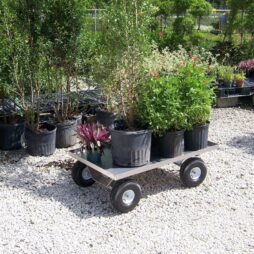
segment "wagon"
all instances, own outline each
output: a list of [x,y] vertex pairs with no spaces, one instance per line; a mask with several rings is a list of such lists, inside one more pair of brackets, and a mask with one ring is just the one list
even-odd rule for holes
[[174,163],[180,167],[180,178],[184,185],[188,187],[195,187],[201,184],[204,180],[207,174],[207,168],[203,160],[197,156],[207,152],[216,149],[218,145],[209,141],[207,147],[196,151],[185,151],[182,155],[172,158],[159,158],[152,155],[150,163],[146,165],[138,167],[119,167],[113,164],[111,149],[109,148],[105,149],[99,160],[90,160],[91,154],[90,152],[89,155],[81,149],[76,149],[69,152],[70,156],[77,160],[72,169],[72,177],[75,183],[82,187],[87,187],[97,182],[111,189],[110,199],[113,207],[120,212],[124,213],[133,210],[139,202],[141,197],[141,187],[136,181],[131,179],[133,176]]

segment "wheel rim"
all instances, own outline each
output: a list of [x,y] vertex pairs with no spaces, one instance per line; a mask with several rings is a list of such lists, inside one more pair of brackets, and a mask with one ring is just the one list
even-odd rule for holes
[[195,167],[191,169],[190,174],[191,179],[195,181],[199,179],[201,175],[202,172],[200,168],[199,167]]
[[90,172],[88,168],[87,167],[83,169],[82,172],[82,177],[84,180],[88,180],[92,178]]
[[135,192],[132,190],[127,190],[123,193],[122,200],[124,204],[129,206],[130,205],[131,205],[134,200],[135,196]]

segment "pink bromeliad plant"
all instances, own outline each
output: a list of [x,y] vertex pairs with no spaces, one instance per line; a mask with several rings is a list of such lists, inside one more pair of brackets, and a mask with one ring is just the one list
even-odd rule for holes
[[250,60],[241,61],[239,65],[239,68],[243,70],[249,71],[254,70],[254,59],[248,59]]
[[105,143],[109,142],[110,138],[110,134],[106,128],[99,124],[95,123],[90,123],[92,124],[84,124],[80,125],[77,129],[77,133],[79,138],[80,139],[82,144],[82,148],[84,148],[91,151],[92,150],[101,150],[102,148],[102,144]]

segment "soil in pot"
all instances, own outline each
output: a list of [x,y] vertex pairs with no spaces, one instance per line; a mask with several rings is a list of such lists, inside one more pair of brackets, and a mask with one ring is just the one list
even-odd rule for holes
[[110,129],[113,129],[114,127],[114,123],[116,119],[116,115],[114,113],[106,111],[98,110],[96,112],[96,120],[101,124],[106,127]]
[[77,142],[77,136],[76,132],[77,126],[77,120],[75,119],[71,120],[69,120],[62,123],[58,123],[56,124],[57,128],[56,135],[56,147],[59,148],[65,148],[70,147],[76,144]]
[[184,135],[184,142],[185,150],[190,151],[194,151],[202,149],[207,147],[208,143],[208,134],[209,124],[203,124],[205,125],[197,126],[193,126],[193,129],[190,131],[186,131]]
[[25,130],[25,127],[24,120],[20,118],[18,119],[14,119],[17,121],[11,121],[7,118],[5,122],[3,118],[0,118],[0,149],[3,150],[11,150],[20,149],[21,147],[21,137],[23,134]]
[[184,131],[177,131],[173,132],[168,132],[161,137],[159,137],[159,157],[166,158],[173,158],[182,154],[184,150]]
[[27,146],[27,150],[30,155],[35,156],[47,156],[51,155],[55,152],[56,130],[56,126],[53,125],[48,123],[44,123],[42,124],[41,124],[39,132],[35,132],[31,130],[28,128],[25,129],[25,137]]
[[144,165],[150,162],[151,148],[151,134],[148,130],[136,131],[131,131],[111,130],[111,134],[112,154],[113,163],[119,166],[126,167],[135,167]]

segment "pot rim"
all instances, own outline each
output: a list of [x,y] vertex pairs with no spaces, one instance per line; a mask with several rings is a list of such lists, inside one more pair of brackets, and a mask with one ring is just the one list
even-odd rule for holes
[[176,131],[166,131],[164,134],[164,135],[169,134],[180,134],[185,132],[185,130],[180,130]]
[[192,126],[194,130],[194,128],[199,128],[206,127],[210,125],[210,122],[207,122],[207,123],[200,125],[194,125]]
[[77,119],[72,119],[74,120],[68,120],[60,123],[56,123],[56,126],[59,127],[64,127],[74,125],[76,124]]
[[26,132],[28,131],[29,132],[39,136],[40,135],[48,135],[53,133],[56,132],[57,128],[57,126],[53,124],[49,123],[45,123],[49,126],[55,127],[54,128],[53,130],[49,130],[46,132],[44,132],[38,133],[33,130],[32,130],[26,126],[25,131]]
[[110,132],[122,133],[120,134],[125,135],[133,135],[138,134],[136,135],[141,134],[148,134],[152,132],[150,130],[146,130],[132,131],[119,130],[111,129]]
[[102,110],[98,109],[100,110],[95,110],[96,115],[98,113],[104,113],[109,115],[116,116],[117,114],[117,113],[104,110]]

